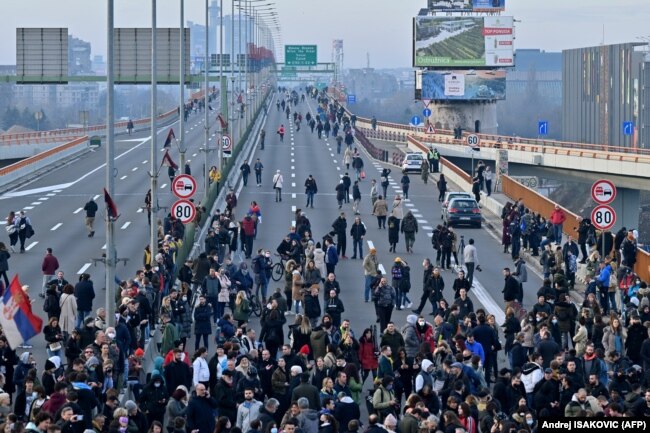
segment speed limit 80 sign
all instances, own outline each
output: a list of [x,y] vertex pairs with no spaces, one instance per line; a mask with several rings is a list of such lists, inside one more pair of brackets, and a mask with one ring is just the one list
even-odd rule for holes
[[614,210],[611,206],[605,205],[597,205],[593,210],[591,214],[591,220],[594,227],[600,230],[607,230],[613,227],[616,221],[616,214]]
[[193,203],[188,200],[182,199],[175,202],[172,207],[171,212],[172,216],[176,219],[180,221],[184,224],[187,224],[195,220],[196,214],[196,209]]

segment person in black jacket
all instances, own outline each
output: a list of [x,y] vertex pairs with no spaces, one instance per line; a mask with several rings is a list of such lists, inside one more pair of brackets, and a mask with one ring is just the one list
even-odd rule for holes
[[196,385],[195,393],[189,401],[186,412],[186,418],[187,422],[186,429],[187,433],[196,430],[200,433],[214,433],[216,422],[214,412],[219,406],[217,401],[209,395],[209,391],[202,383]]
[[366,234],[366,227],[361,221],[360,217],[356,216],[354,222],[351,227],[350,231],[350,235],[353,240],[353,254],[352,259],[357,259],[357,246],[359,253],[359,258],[363,259],[363,241]]
[[93,311],[92,304],[93,300],[95,297],[93,283],[90,279],[90,275],[86,273],[80,274],[79,282],[75,285],[74,294],[77,301],[77,320],[76,327],[80,329],[84,321],[85,317],[89,315]]
[[182,360],[183,352],[178,346],[173,350],[174,356],[174,360],[165,366],[164,370],[165,380],[168,389],[176,390],[178,386],[182,385],[189,389],[191,388],[192,382],[192,374],[187,363]]
[[503,273],[505,280],[504,287],[502,291],[506,305],[506,309],[511,306],[511,303],[517,299],[519,292],[520,287],[519,283],[511,273],[510,268],[507,267],[503,269]]
[[347,223],[345,213],[341,212],[340,216],[332,223],[332,227],[334,231],[337,236],[337,254],[343,258],[347,260],[346,251],[346,235]]
[[139,401],[140,409],[146,414],[149,425],[150,425],[155,421],[162,423],[166,408],[169,395],[167,388],[163,382],[163,378],[158,374],[154,374],[149,382],[144,388],[140,396]]
[[90,200],[85,204],[83,209],[86,213],[85,220],[85,224],[88,231],[88,237],[93,237],[95,233],[94,228],[94,223],[95,215],[98,209],[98,205],[91,197]]
[[215,388],[215,400],[217,401],[219,409],[219,416],[227,416],[233,426],[236,422],[237,418],[237,405],[235,389],[233,382],[233,372],[227,369],[223,371],[222,376]]

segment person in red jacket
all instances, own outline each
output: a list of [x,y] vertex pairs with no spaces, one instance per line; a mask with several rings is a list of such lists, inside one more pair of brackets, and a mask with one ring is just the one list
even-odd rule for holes
[[378,347],[370,328],[366,328],[359,340],[359,344],[358,355],[362,371],[362,383],[364,383],[368,376],[372,373],[373,380],[377,377],[378,359],[375,353],[377,347]]
[[46,254],[43,259],[42,266],[43,279],[42,290],[39,295],[41,298],[45,298],[45,293],[47,288],[47,284],[50,280],[54,279],[55,274],[59,267],[59,263],[57,259],[53,254],[53,249],[48,247],[46,250]]
[[241,241],[245,255],[246,260],[247,259],[251,258],[252,253],[253,249],[253,242],[255,234],[255,221],[251,213],[248,213],[241,222],[241,227],[240,231]]
[[553,226],[553,231],[556,244],[561,244],[562,240],[563,224],[566,219],[566,215],[557,203],[554,210],[551,215],[549,219]]
[[283,124],[281,124],[277,131],[277,133],[280,137],[280,141],[283,142],[283,140],[285,133],[285,128]]

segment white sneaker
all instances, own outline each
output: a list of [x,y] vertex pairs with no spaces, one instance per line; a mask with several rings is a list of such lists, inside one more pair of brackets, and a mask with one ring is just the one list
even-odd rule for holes
[[407,303],[406,308],[410,308],[409,309],[411,308],[413,304],[412,302],[408,302],[408,305]]
[[15,249],[14,246],[10,246],[10,249],[12,253],[15,253]]

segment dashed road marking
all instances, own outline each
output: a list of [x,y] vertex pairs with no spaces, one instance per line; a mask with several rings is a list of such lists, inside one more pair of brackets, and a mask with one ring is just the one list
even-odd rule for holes
[[142,161],[142,164],[146,164],[148,161],[149,160],[146,160]]
[[36,241],[34,242],[33,242],[26,247],[25,250],[28,251],[30,250],[40,242]]
[[292,197],[293,199],[297,198],[297,197],[296,193],[292,193]]
[[160,188],[161,189],[163,189],[167,187],[167,184],[165,183],[161,185]]
[[418,219],[418,221],[417,219],[418,223],[422,224],[426,224],[429,222],[426,220]]
[[429,226],[422,226],[422,229],[425,230],[433,230],[433,227]]
[[295,166],[292,165],[291,168],[291,170],[295,170]]
[[134,167],[132,170],[132,172],[134,172],[138,170],[138,167]]
[[292,173],[291,176],[293,178],[295,178],[295,173]]
[[295,214],[297,207],[295,205],[291,207],[293,213],[294,212]]
[[102,195],[98,194],[94,196],[93,199],[94,200],[96,200]]
[[78,270],[77,274],[79,275],[84,273],[92,264],[90,263],[86,263]]
[[41,201],[45,201],[49,200],[49,197],[42,197],[37,200]]
[[144,212],[143,211],[143,208],[141,207],[135,212],[140,213]]
[[125,175],[121,177],[120,176],[120,180],[123,180],[127,178],[129,176]]
[[415,205],[411,203],[406,203],[405,205],[408,207],[414,207]]
[[106,244],[104,244],[101,249],[105,250],[106,248]]
[[124,230],[129,227],[129,226],[131,223],[132,222],[128,221],[126,223],[122,225],[121,229]]
[[294,182],[293,181],[291,185],[293,185],[291,186],[295,188],[296,187],[296,183]]
[[57,223],[57,224],[53,226],[50,230],[53,231],[57,230],[58,228],[62,226],[62,223]]
[[81,207],[77,209],[73,212],[73,214],[77,214],[83,210],[83,208]]
[[340,167],[336,167],[339,172],[341,169]]
[[48,197],[52,197],[57,195],[54,193],[50,193],[45,195]]
[[[32,206],[26,206],[22,209],[26,210],[30,210],[35,208]],[[6,220],[5,222],[2,222],[2,224],[6,224]]]
[[[417,218],[423,218],[423,215],[418,213],[414,213],[413,216],[415,216]],[[413,209],[414,212],[417,212],[415,211],[417,210]]]
[[196,157],[197,155],[197,153],[192,154],[193,157]]
[[39,205],[42,203],[40,202],[32,202],[31,205]]

